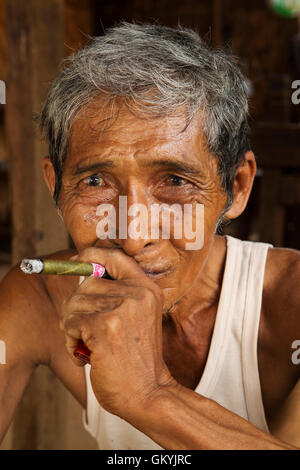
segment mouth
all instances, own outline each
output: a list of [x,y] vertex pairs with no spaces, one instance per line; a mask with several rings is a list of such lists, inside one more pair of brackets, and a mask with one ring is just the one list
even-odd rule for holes
[[170,275],[174,270],[169,267],[163,268],[157,269],[159,268],[149,268],[148,266],[144,268],[141,266],[145,274],[149,277],[153,279],[159,279],[166,276]]
[[163,256],[159,253],[153,253],[150,259],[148,255],[147,258],[141,256],[135,258],[140,267],[148,277],[157,280],[164,277],[168,276],[174,272],[177,268],[177,264],[173,258]]
[[146,275],[150,278],[154,279],[158,279],[165,276],[166,274],[166,272],[155,273],[149,272],[145,272]]

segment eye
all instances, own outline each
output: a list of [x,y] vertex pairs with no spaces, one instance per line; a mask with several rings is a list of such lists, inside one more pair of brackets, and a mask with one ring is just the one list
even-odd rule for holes
[[87,177],[83,180],[84,183],[89,186],[96,187],[100,186],[103,184],[103,180],[102,179],[99,175],[100,174],[94,174]]
[[171,186],[182,186],[186,184],[186,180],[185,179],[175,175],[169,175],[167,179],[170,182]]

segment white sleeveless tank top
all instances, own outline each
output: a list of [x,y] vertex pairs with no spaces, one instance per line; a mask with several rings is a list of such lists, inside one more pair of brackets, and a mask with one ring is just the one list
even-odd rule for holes
[[[272,245],[258,242],[242,241],[226,235],[227,250],[224,274],[215,324],[207,361],[200,382],[194,391],[216,402],[225,408],[245,419],[261,430],[269,432],[265,417],[260,384],[257,355],[257,341],[261,307],[265,266],[268,249]],[[162,448],[147,436],[119,417],[109,413],[100,406],[92,390],[90,379],[90,365],[86,365],[85,370],[87,393],[87,408],[83,413],[83,421],[85,429],[97,440],[100,450],[158,450]]]

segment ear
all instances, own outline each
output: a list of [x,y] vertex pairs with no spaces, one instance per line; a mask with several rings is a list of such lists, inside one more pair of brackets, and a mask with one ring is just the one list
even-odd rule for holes
[[[50,193],[52,199],[53,201],[53,197],[55,188],[56,178],[55,173],[50,157],[49,158],[48,156],[43,158],[42,163],[42,168],[44,180],[45,181]],[[55,208],[57,213],[59,217],[63,220],[62,214],[60,209],[56,204]]]
[[54,193],[55,187],[55,173],[51,160],[49,156],[43,158],[42,162],[42,166],[43,176],[52,198]]
[[252,151],[245,152],[245,161],[241,164],[236,173],[234,182],[233,186],[234,200],[231,206],[225,214],[225,218],[232,219],[237,218],[244,210],[247,204],[251,191],[253,184],[254,179],[256,172],[256,164],[255,157]]

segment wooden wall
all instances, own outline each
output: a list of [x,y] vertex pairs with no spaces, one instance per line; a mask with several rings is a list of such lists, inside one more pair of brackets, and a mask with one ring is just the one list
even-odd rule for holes
[[154,0],[150,1],[138,0],[113,0],[96,1],[96,30],[99,35],[103,29],[114,25],[123,20],[127,21],[148,22],[158,21],[159,23],[175,27],[179,22],[184,26],[191,27],[197,30],[201,36],[213,44],[228,47],[240,58],[240,63],[248,77],[252,81],[255,93],[252,100],[251,109],[251,117],[256,120],[264,120],[271,117],[268,113],[268,80],[271,75],[277,74],[288,75],[292,78],[295,73],[292,54],[292,37],[298,32],[298,19],[288,19],[278,16],[269,8],[266,0],[244,0],[240,2],[233,0],[217,0],[207,1],[187,0],[183,2],[179,0]]
[[[66,7],[61,0],[50,0],[43,2],[39,0],[28,0],[24,2],[16,0],[1,1],[1,12],[5,8],[6,65],[7,99],[5,110],[6,131],[12,195],[13,243],[13,261],[17,262],[24,257],[40,255],[69,247],[69,238],[56,212],[41,175],[41,158],[47,154],[47,147],[36,131],[32,118],[34,114],[38,112],[50,86],[66,53],[65,44],[77,42],[72,35],[69,41],[69,34],[65,29],[65,16],[74,15],[75,3],[70,1]],[[96,448],[95,441],[83,429],[81,407],[64,387],[47,368],[40,366],[35,372],[19,406],[8,434],[1,448],[12,449],[91,449]]]
[[1,0],[0,5],[0,79],[4,80],[5,82],[6,76],[6,45],[5,24],[5,9],[4,2],[5,1]]

